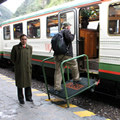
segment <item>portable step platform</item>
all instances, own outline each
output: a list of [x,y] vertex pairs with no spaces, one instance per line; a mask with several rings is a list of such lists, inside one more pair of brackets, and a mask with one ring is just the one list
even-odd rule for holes
[[[88,82],[87,78],[81,78],[83,79],[79,81],[81,82],[74,84],[73,85],[73,80],[67,81],[66,84],[66,88],[68,95],[67,93],[68,97],[69,98],[70,98],[77,95],[77,94],[81,93],[90,88],[91,88],[96,85],[96,81],[94,79],[90,79],[90,84],[88,87]],[[59,92],[55,91],[52,87],[50,90],[47,91],[50,93],[61,98],[66,99],[65,91],[64,86],[64,84],[62,84],[62,89],[63,87],[62,91]]]
[[[61,73],[63,82],[62,86],[63,90],[58,92],[59,91],[55,91],[52,87],[52,89],[48,89],[48,86],[46,76],[45,69],[44,65],[45,61],[55,58],[53,57],[47,58],[42,61],[42,67],[44,78],[47,91],[48,97],[49,100],[50,98],[50,94],[52,94],[61,98],[65,99],[67,103],[67,107],[69,107],[69,99],[85,91],[86,90],[91,88],[98,84],[98,82],[97,82],[93,79],[89,79],[89,71],[88,56],[85,54],[75,57],[73,57],[73,58],[62,61],[60,66],[61,70]],[[74,59],[77,59],[82,57],[86,57],[87,67],[87,78],[82,78],[82,80],[80,80],[80,82],[76,84],[73,84],[73,81],[69,79],[69,70],[67,66],[67,72],[68,80],[65,80],[63,66],[64,68],[63,64],[65,64],[65,63]]]

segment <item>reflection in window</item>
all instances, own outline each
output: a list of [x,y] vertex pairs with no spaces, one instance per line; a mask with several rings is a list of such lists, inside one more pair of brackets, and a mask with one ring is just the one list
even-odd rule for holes
[[109,7],[109,20],[108,18],[109,22],[109,27],[108,28],[109,34],[120,34],[120,2],[117,3],[113,4],[110,4]]
[[53,15],[55,16],[51,16],[47,17],[47,37],[51,37],[55,35],[57,32],[58,34],[58,15]]
[[99,17],[99,6],[98,5],[94,5],[94,6],[85,7],[80,9],[80,20],[81,28],[82,28],[97,29],[98,25]]
[[[70,23],[71,25],[70,30],[73,35],[74,33],[74,12],[67,12],[62,14],[61,13],[60,19],[61,17],[60,21],[61,19],[61,23],[65,22],[65,21]],[[62,26],[61,25],[61,27],[62,27]]]
[[4,40],[10,40],[11,39],[10,36],[10,26],[6,26],[3,28]]
[[21,34],[23,34],[23,30],[22,23],[18,23],[20,24],[16,24],[13,26],[14,32],[14,39],[19,39]]
[[27,24],[27,34],[28,38],[40,38],[40,19],[35,19],[37,20],[28,21]]

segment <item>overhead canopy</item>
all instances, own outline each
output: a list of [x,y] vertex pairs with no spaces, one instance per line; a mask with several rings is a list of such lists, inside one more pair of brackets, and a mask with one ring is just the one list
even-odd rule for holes
[[0,4],[1,4],[6,1],[8,0],[0,0]]

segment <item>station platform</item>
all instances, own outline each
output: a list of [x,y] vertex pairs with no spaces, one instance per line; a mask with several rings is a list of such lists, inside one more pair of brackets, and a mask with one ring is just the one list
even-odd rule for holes
[[48,95],[45,93],[32,88],[33,100],[34,101],[33,103],[25,101],[25,104],[21,105],[18,100],[17,97],[17,91],[14,80],[8,77],[1,74],[0,75],[0,120],[111,120],[100,116],[95,115],[94,113],[84,109],[72,104],[71,103],[69,109],[62,99],[56,99],[56,98],[52,96],[50,101],[49,99],[48,101]]

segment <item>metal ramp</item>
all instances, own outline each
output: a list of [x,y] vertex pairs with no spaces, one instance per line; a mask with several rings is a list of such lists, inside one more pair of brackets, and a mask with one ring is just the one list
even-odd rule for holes
[[[69,107],[69,99],[85,91],[86,90],[91,88],[98,84],[94,79],[89,79],[89,71],[88,56],[85,54],[81,55],[76,57],[74,57],[70,59],[65,60],[62,62],[60,68],[61,66],[61,71],[63,83],[62,86],[63,90],[59,92],[56,92],[53,88],[49,89],[48,86],[46,76],[44,62],[45,64],[45,61],[49,60],[55,58],[53,57],[47,58],[42,61],[42,67],[44,78],[47,91],[48,97],[49,100],[50,98],[50,94],[52,94],[61,98],[65,99],[67,103],[67,107]],[[75,59],[81,58],[82,57],[86,57],[87,61],[87,78],[82,77],[82,79],[79,83],[75,84],[73,84],[73,81],[69,79],[69,70],[67,66],[67,75],[68,79],[66,82],[64,75],[63,69],[63,65],[64,63],[72,60]]]

